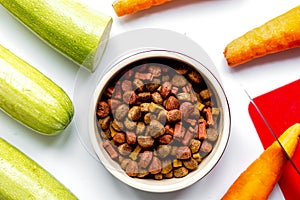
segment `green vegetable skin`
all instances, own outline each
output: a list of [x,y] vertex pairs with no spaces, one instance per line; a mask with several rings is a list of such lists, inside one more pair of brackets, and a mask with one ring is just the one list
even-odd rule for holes
[[39,71],[11,52],[7,49],[0,45],[0,108],[13,118],[39,133],[49,135],[53,135],[58,133],[65,129],[71,121],[73,117],[74,111],[72,102],[69,97],[62,88],[61,88]]
[[0,200],[34,200],[38,199],[45,200],[70,200],[77,199],[76,196],[43,168],[30,158],[15,147],[0,137]]
[[112,23],[112,18],[104,14],[95,11],[73,0],[0,0],[1,4],[11,13],[44,41],[64,55],[79,65],[84,67],[91,72],[95,71],[96,68],[100,61],[106,47],[110,32]]

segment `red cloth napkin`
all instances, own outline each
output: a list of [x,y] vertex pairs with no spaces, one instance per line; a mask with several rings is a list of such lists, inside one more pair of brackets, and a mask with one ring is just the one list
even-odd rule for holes
[[[262,95],[255,98],[253,100],[258,107],[265,118],[278,138],[287,128],[296,123],[300,123],[300,79],[296,81],[286,85]],[[288,162],[280,180],[279,185],[286,199],[287,200],[292,200],[296,199],[300,197],[300,176],[293,167],[291,163]],[[251,118],[253,122],[261,141],[264,148],[266,148],[273,143],[275,139],[270,132],[264,122],[259,115],[254,106],[250,102],[248,109]],[[300,144],[299,144],[294,155],[292,159],[296,165],[300,170]]]

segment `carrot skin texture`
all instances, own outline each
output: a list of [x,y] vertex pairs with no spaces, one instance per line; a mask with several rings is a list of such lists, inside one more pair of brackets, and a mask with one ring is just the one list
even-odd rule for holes
[[[237,199],[242,200],[248,200],[252,199],[259,200],[267,200],[275,185],[279,180],[284,168],[287,158],[279,143],[276,141],[261,154],[259,158],[249,165],[247,169],[242,173],[230,187],[226,193],[222,198],[222,200],[233,200]],[[294,153],[297,146],[300,135],[300,124],[297,123],[287,129],[279,138],[280,143],[282,144],[286,151],[289,156],[292,157]]]
[[297,6],[288,11],[255,28],[247,32],[243,35],[230,42],[224,49],[224,55],[229,66],[234,67],[247,62],[256,58],[286,50],[300,46],[300,6]]
[[149,9],[150,7],[163,4],[173,0],[117,0],[113,2],[112,7],[114,8],[115,12],[119,18],[120,17],[126,15],[133,14],[137,12],[142,10]]

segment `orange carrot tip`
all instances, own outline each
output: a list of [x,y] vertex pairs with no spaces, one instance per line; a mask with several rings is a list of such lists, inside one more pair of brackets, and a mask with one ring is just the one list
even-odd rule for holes
[[117,0],[113,2],[112,6],[115,11],[115,12],[119,18],[120,17],[126,15],[133,14],[139,11],[149,9],[150,7],[163,4],[173,0]]
[[231,42],[225,47],[224,54],[225,57],[229,66],[234,67],[254,59],[260,57],[270,54],[275,53],[293,48],[300,46],[300,5],[272,19],[264,24],[249,31],[243,35],[237,38]]
[[[259,200],[267,200],[275,185],[280,178],[284,168],[284,166],[287,161],[286,155],[281,147],[277,141],[276,141],[271,144],[254,162],[250,164],[248,168],[243,172],[240,175],[230,187],[221,200],[237,200],[235,199],[248,200],[252,199]],[[300,135],[300,124],[297,123],[287,129],[279,138],[280,142],[289,156],[292,157],[294,153],[297,146]]]

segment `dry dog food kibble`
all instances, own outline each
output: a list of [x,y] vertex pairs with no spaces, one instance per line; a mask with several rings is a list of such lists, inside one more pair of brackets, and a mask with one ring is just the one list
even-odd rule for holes
[[113,77],[99,97],[96,112],[99,133],[103,141],[102,145],[112,159],[119,163],[128,176],[140,178],[150,178],[158,180],[166,178],[180,178],[185,176],[197,168],[204,158],[212,151],[219,136],[218,129],[220,110],[217,105],[216,96],[199,72],[187,64],[179,61],[165,58],[149,58],[129,64],[124,71],[119,72],[117,76]]

